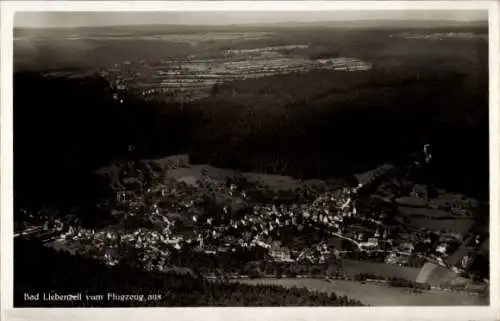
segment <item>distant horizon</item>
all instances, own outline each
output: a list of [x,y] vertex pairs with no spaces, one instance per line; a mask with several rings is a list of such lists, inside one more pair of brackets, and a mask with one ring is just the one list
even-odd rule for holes
[[322,23],[357,22],[387,22],[391,21],[400,23],[406,21],[414,22],[427,21],[450,23],[461,23],[488,22],[488,11],[484,10],[376,10],[372,11],[279,11],[245,12],[239,11],[195,12],[91,12],[19,12],[15,14],[14,29],[63,29],[97,27],[150,26],[154,25],[175,26],[227,26],[250,25],[308,24]]
[[[306,22],[284,21],[286,22],[264,23],[217,24],[204,25],[202,24],[170,24],[166,23],[136,24],[121,24],[111,25],[83,26],[14,26],[14,29],[72,29],[95,28],[109,28],[132,27],[163,26],[178,27],[229,27],[233,26],[235,27],[242,26],[240,27],[276,26],[289,24],[302,25],[315,25],[319,23],[330,23],[341,22],[339,21],[328,21]],[[454,20],[402,20],[380,19],[376,19],[372,20],[354,20],[342,21],[351,23],[360,22],[402,22],[406,21],[417,22],[426,22],[431,21],[436,22],[440,22],[444,25],[447,23],[461,23],[465,24],[484,23],[486,27],[489,20],[472,20],[468,21]]]

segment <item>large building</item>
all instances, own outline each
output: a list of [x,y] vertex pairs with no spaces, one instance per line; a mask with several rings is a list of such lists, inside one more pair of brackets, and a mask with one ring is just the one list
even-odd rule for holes
[[280,243],[280,242],[276,241],[272,242],[270,247],[269,250],[269,254],[274,260],[279,261],[292,261],[291,256],[290,249],[286,247],[282,247]]

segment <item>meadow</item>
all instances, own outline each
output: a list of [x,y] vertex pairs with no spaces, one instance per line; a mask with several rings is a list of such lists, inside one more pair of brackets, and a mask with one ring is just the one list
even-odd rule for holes
[[273,285],[279,285],[288,288],[298,287],[325,293],[335,292],[339,295],[346,295],[361,301],[365,304],[373,306],[452,306],[475,305],[487,305],[484,298],[479,296],[464,294],[456,292],[446,292],[434,290],[426,291],[422,293],[411,293],[402,288],[397,288],[384,284],[379,283],[336,280],[312,279],[283,279],[243,279],[233,281],[254,285],[258,284]]

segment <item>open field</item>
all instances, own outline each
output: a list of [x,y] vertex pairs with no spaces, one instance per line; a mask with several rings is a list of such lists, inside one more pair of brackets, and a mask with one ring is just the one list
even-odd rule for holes
[[244,173],[243,175],[249,182],[257,184],[261,184],[265,186],[274,191],[285,190],[294,190],[294,189],[302,186],[302,182],[299,181],[289,176],[285,176],[269,174],[249,173]]
[[373,274],[378,276],[387,278],[391,277],[395,277],[412,281],[416,281],[421,269],[419,268],[405,267],[389,264],[366,261],[361,261],[346,259],[342,259],[342,267],[343,271],[349,275],[354,277],[355,275],[365,273]]
[[[425,217],[429,219],[454,219],[461,220],[461,217],[457,218],[449,212],[443,210],[424,207],[417,207],[399,206],[397,209],[401,214],[409,216],[421,217]],[[469,221],[465,217],[464,220]]]
[[278,285],[290,288],[293,287],[305,287],[311,290],[322,292],[334,292],[338,295],[345,295],[359,300],[365,304],[376,306],[450,306],[473,305],[485,305],[487,304],[484,298],[478,296],[452,292],[445,292],[433,290],[420,293],[408,293],[405,289],[392,287],[383,284],[367,282],[364,284],[354,281],[311,279],[245,279],[234,281],[249,284],[267,284]]
[[310,59],[303,55],[290,55],[285,52],[299,48],[308,48],[310,45],[289,45],[287,46],[273,46],[249,49],[231,50],[223,50],[213,53],[211,58],[205,58],[201,55],[192,54],[180,59],[163,59],[155,63],[145,60],[123,61],[117,63],[113,66],[102,71],[101,75],[119,88],[125,88],[132,90],[145,97],[154,97],[158,99],[181,100],[194,100],[209,96],[218,90],[220,83],[240,80],[260,78],[276,75],[283,75],[293,73],[302,73],[314,70],[343,71],[365,71],[372,68],[371,64],[358,59],[333,56],[320,59]]
[[431,219],[423,217],[409,217],[410,222],[414,227],[419,228],[425,228],[430,230],[439,231],[443,229],[448,229],[451,233],[463,235],[467,234],[469,230],[470,230],[474,223],[471,219]]

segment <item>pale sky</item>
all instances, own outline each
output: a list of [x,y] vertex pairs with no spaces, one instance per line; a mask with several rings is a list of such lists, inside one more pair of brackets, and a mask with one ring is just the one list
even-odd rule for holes
[[487,10],[481,11],[459,10],[452,11],[434,10],[411,11],[407,10],[397,11],[344,11],[278,12],[227,12],[222,11],[216,12],[84,12],[18,12],[15,16],[15,27],[31,27],[35,28],[52,27],[112,26],[121,25],[175,24],[182,25],[216,25],[239,24],[298,22],[346,21],[353,20],[452,20],[459,21],[488,20],[488,14]]

